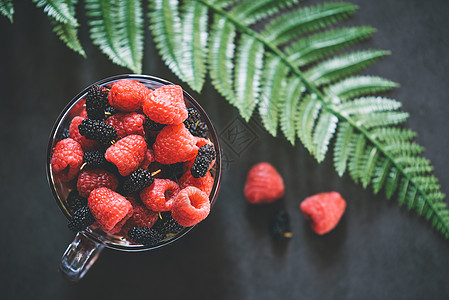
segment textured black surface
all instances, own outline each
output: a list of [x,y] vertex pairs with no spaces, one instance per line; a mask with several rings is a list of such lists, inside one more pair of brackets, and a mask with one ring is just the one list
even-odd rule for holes
[[[0,203],[2,238],[0,261],[1,299],[342,299],[449,299],[449,240],[445,240],[421,218],[392,202],[355,184],[346,176],[339,178],[333,169],[330,156],[319,166],[301,145],[292,148],[284,138],[273,139],[252,121],[246,129],[252,145],[234,145],[233,150],[225,144],[226,134],[221,137],[225,155],[225,169],[219,198],[210,216],[187,236],[174,244],[152,252],[130,253],[105,250],[83,281],[77,284],[69,283],[58,274],[57,267],[61,256],[73,236],[53,199],[45,178],[45,169],[47,140],[54,121],[67,102],[87,85],[100,79],[129,71],[113,65],[89,42],[84,19],[82,18],[81,38],[89,58],[85,60],[65,47],[52,32],[47,17],[29,1],[16,1],[15,23],[11,25],[7,19],[0,16],[1,115],[0,120],[1,199]],[[380,0],[374,1],[352,0],[361,6],[356,15],[344,24],[371,25],[378,29],[372,40],[364,44],[365,48],[392,49],[393,55],[370,67],[367,73],[381,75],[399,82],[402,86],[387,95],[402,101],[404,110],[412,114],[407,124],[419,133],[418,142],[426,147],[425,155],[432,160],[444,193],[449,194],[448,154],[449,138],[446,120],[449,113],[448,91],[449,61],[449,2],[445,0]],[[346,213],[337,228],[327,236],[317,236],[309,228],[298,208],[300,201],[310,194],[337,189],[346,199],[348,204]],[[286,195],[282,202],[269,206],[251,207],[245,203],[242,192],[246,171],[258,161],[268,161],[274,164],[285,178]],[[208,84],[201,95],[191,93],[206,109],[220,133],[232,126],[243,126],[235,110]],[[268,223],[275,211],[284,205],[291,215],[293,238],[287,243],[275,244],[268,233]],[[158,76],[182,85],[160,60],[147,32],[144,73]],[[312,5],[322,1],[304,1]]]

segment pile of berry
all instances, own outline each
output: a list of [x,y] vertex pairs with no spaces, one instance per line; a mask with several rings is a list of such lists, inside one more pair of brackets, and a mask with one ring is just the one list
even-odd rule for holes
[[210,195],[214,181],[213,174],[216,154],[213,143],[207,137],[208,129],[196,109],[186,107],[181,86],[168,85],[152,90],[135,80],[120,80],[107,87],[95,85],[90,88],[83,100],[85,107],[80,114],[72,119],[67,135],[60,140],[53,149],[51,165],[54,178],[72,189],[67,199],[67,206],[72,216],[68,225],[71,230],[76,231],[84,230],[89,226],[100,229],[107,233],[121,235],[136,243],[147,245],[154,245],[188,227],[192,226],[206,218],[210,210]]

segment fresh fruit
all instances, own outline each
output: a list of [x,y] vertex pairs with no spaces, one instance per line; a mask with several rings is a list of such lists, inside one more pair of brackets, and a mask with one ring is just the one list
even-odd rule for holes
[[141,169],[139,168],[131,173],[130,175],[125,178],[123,185],[123,189],[125,193],[129,194],[140,191],[144,188],[151,185],[153,183],[154,179],[152,175],[151,171],[150,171],[146,169]]
[[132,198],[127,198],[132,205],[133,209],[133,214],[126,222],[123,226],[121,231],[125,234],[133,227],[138,226],[144,226],[150,228],[157,222],[159,218],[159,214],[150,210],[143,205],[139,204],[136,200],[132,200]]
[[79,116],[73,118],[71,123],[69,127],[69,137],[79,142],[82,147],[84,151],[89,151],[98,147],[98,143],[96,141],[88,139],[82,135],[80,133],[78,127],[85,118],[83,118]]
[[203,137],[203,138],[207,137],[208,129],[207,125],[205,122],[201,121],[201,118],[199,113],[195,108],[191,107],[187,109],[188,111],[188,118],[183,122],[186,128],[190,131],[192,135],[199,137]]
[[111,233],[115,233],[119,231],[124,223],[133,215],[133,209],[131,203],[126,198],[119,194],[105,187],[101,187],[92,191],[89,196],[88,201],[88,205],[93,215],[99,224],[102,230]]
[[149,118],[145,114],[145,118],[144,129],[147,131],[158,131],[162,130],[163,127],[167,125],[163,124],[161,124],[154,121]]
[[284,196],[284,183],[282,178],[275,168],[269,163],[263,162],[264,163],[259,163],[252,167],[248,173],[246,183],[244,189],[244,193],[246,198],[248,202],[253,204],[266,203],[271,203]]
[[195,178],[189,173],[191,172],[186,172],[179,180],[179,185],[181,189],[185,188],[189,186],[194,186],[196,187],[205,193],[209,196],[212,190],[214,180],[209,171],[204,177],[199,178]]
[[108,97],[109,90],[102,86],[96,85],[92,85],[89,89],[85,98],[86,102],[85,101],[86,107],[87,117],[90,119],[104,120],[106,117],[105,112],[109,105],[107,97]]
[[183,230],[185,227],[178,224],[173,218],[171,214],[171,212],[164,212],[160,213],[160,217],[161,216],[157,221],[152,228],[158,232],[165,235],[170,234],[175,234]]
[[66,201],[67,202],[67,206],[70,212],[74,213],[78,209],[87,205],[87,199],[85,198],[80,196],[79,193],[75,190],[74,190],[69,193],[69,194]]
[[105,155],[106,160],[112,163],[117,166],[119,173],[123,176],[127,176],[132,172],[137,169],[142,162],[144,160],[147,148],[147,145],[144,138],[139,135],[130,135],[121,139],[107,149]]
[[117,133],[115,129],[110,125],[100,120],[85,119],[78,125],[79,133],[88,139],[97,141],[104,146],[107,147],[114,143],[117,139]]
[[128,112],[136,111],[140,109],[144,100],[148,97],[148,94],[152,92],[141,83],[134,80],[123,79],[118,81],[113,84],[108,96],[109,104],[113,107],[121,111]]
[[330,231],[335,228],[344,213],[346,206],[346,202],[338,192],[328,192],[314,195],[307,198],[300,204],[300,208],[306,219],[310,221],[310,226],[317,234],[322,235]]
[[57,175],[60,180],[64,182],[68,182],[76,177],[79,171],[82,164],[83,158],[83,151],[81,145],[76,141],[70,138],[68,138],[63,140],[59,141],[53,149],[51,164],[53,172]]
[[288,215],[287,211],[286,211],[282,209],[277,212],[274,216],[270,224],[270,233],[275,240],[283,240],[290,239],[292,236],[290,221],[289,215]]
[[128,231],[128,235],[129,239],[136,243],[141,244],[145,246],[151,246],[156,244],[163,240],[165,236],[152,229],[147,227],[137,226],[132,228]]
[[170,124],[175,125],[180,124],[187,119],[188,115],[184,100],[182,88],[177,85],[166,85],[156,89],[144,100],[143,107],[143,112],[152,120],[161,124]]
[[171,164],[179,162],[184,162],[195,158],[198,152],[198,148],[195,144],[195,141],[193,137],[183,124],[178,125],[169,125],[163,128],[156,138],[153,148],[156,161],[157,161],[163,164]]
[[83,206],[75,211],[72,216],[69,222],[68,223],[68,227],[70,230],[75,232],[83,230],[94,223],[95,219],[92,214],[88,206]]
[[195,178],[199,178],[204,177],[210,168],[213,164],[211,163],[215,160],[216,156],[216,153],[214,148],[211,144],[207,144],[199,148],[198,153],[190,170],[193,177]]
[[208,215],[210,211],[210,203],[208,195],[197,188],[192,186],[189,186],[180,191],[176,197],[174,201],[172,211],[172,215],[175,221],[182,226],[189,227],[194,225],[205,219]]
[[140,168],[144,169],[148,169],[149,165],[153,162],[155,161],[154,151],[152,149],[148,148],[146,152],[145,157],[143,161],[140,166]]
[[179,187],[177,183],[168,179],[154,179],[154,182],[148,187],[142,190],[140,194],[140,197],[145,206],[150,209],[157,212],[164,211],[170,211],[172,208],[174,199],[179,192]]
[[104,156],[104,151],[98,150],[93,150],[95,151],[85,152],[83,156],[83,163],[82,168],[88,167],[89,168],[97,168],[104,167],[107,163],[107,162]]
[[118,188],[118,180],[115,175],[105,170],[101,169],[87,169],[89,170],[84,170],[79,174],[77,182],[77,189],[80,196],[87,198],[92,190],[102,187],[106,187],[114,191]]
[[145,116],[141,114],[134,112],[129,113],[118,113],[108,118],[105,122],[110,125],[116,130],[118,139],[120,139],[128,135],[136,134],[143,136],[145,135],[143,125],[145,121]]

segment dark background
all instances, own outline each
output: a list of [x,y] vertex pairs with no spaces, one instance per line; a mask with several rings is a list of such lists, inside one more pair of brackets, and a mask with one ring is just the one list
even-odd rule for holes
[[[56,205],[46,181],[45,170],[47,140],[54,121],[67,102],[87,85],[109,76],[130,72],[112,64],[89,40],[84,18],[84,9],[80,7],[78,13],[81,23],[81,40],[88,54],[87,61],[66,48],[52,32],[47,17],[29,1],[15,1],[16,9],[13,26],[5,17],[0,17],[0,91],[1,95],[0,140],[1,179],[0,224],[2,229],[0,265],[1,274],[0,293],[3,299],[300,299],[449,299],[449,243],[424,220],[381,195],[374,196],[370,189],[364,190],[346,175],[339,179],[333,168],[330,152],[323,164],[317,164],[301,145],[293,147],[282,137],[275,139],[265,133],[253,120],[247,127],[241,123],[237,111],[208,84],[200,95],[192,93],[208,112],[218,131],[223,133],[228,126],[242,126],[251,133],[252,143],[246,148],[230,149],[226,144],[226,134],[221,135],[225,157],[223,181],[217,203],[209,217],[187,236],[174,244],[152,252],[126,253],[106,249],[85,278],[78,284],[66,282],[56,270],[61,256],[74,235],[66,229],[66,220]],[[449,114],[448,91],[449,61],[449,2],[445,0],[353,1],[361,8],[345,25],[371,25],[379,30],[363,48],[391,49],[394,54],[369,68],[368,73],[384,76],[400,83],[401,87],[386,95],[402,101],[404,110],[412,114],[407,125],[418,132],[418,142],[426,147],[425,156],[432,160],[444,193],[449,193],[448,155],[449,139],[446,120]],[[299,203],[310,194],[332,190],[339,191],[347,201],[347,210],[337,228],[328,235],[318,236],[311,231],[300,212]],[[283,176],[286,184],[286,197],[277,204],[265,206],[250,206],[245,201],[242,192],[246,174],[250,166],[261,161],[268,161],[275,165]],[[267,233],[267,225],[276,208],[286,207],[292,218],[293,238],[287,243],[274,243]],[[144,73],[161,77],[189,88],[175,77],[159,59],[147,29]],[[322,1],[306,1],[308,5]]]

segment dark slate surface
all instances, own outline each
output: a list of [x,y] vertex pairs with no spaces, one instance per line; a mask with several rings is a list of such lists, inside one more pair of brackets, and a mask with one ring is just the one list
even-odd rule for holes
[[[352,182],[347,175],[340,179],[333,169],[330,156],[319,166],[301,145],[292,148],[283,138],[274,139],[252,122],[245,128],[255,139],[246,149],[228,140],[231,147],[223,145],[226,158],[221,191],[217,203],[208,219],[182,240],[163,249],[142,253],[125,253],[106,250],[82,282],[75,284],[67,282],[58,274],[57,267],[61,255],[74,236],[66,228],[66,221],[55,204],[45,179],[45,160],[48,135],[59,112],[72,97],[90,83],[109,76],[129,72],[112,64],[89,42],[83,18],[81,36],[89,58],[85,60],[65,47],[52,32],[47,18],[29,1],[16,1],[15,23],[11,26],[6,18],[0,17],[1,114],[0,123],[1,197],[0,203],[2,236],[0,263],[1,299],[300,299],[448,299],[449,241],[445,240],[422,219],[381,195],[376,196]],[[379,29],[373,39],[364,44],[365,48],[392,49],[393,55],[369,68],[369,73],[385,76],[401,83],[401,87],[387,95],[402,101],[404,109],[412,114],[407,124],[419,133],[418,142],[426,147],[425,155],[432,160],[445,193],[449,192],[448,154],[449,139],[446,121],[449,114],[448,95],[449,2],[445,0],[420,1],[354,0],[360,7],[358,14],[345,24],[371,25]],[[339,191],[347,200],[347,210],[337,229],[325,236],[317,236],[309,228],[298,208],[300,201],[310,194],[331,190]],[[252,207],[246,204],[242,194],[245,175],[250,166],[259,161],[270,161],[285,177],[286,195],[282,202],[269,206]],[[243,126],[236,111],[208,84],[201,95],[193,94],[209,113],[221,133],[229,126]],[[285,244],[274,243],[267,234],[267,224],[277,207],[286,207],[292,217],[293,239]],[[160,60],[147,32],[144,72],[180,83]],[[321,1],[306,1],[310,4]]]

